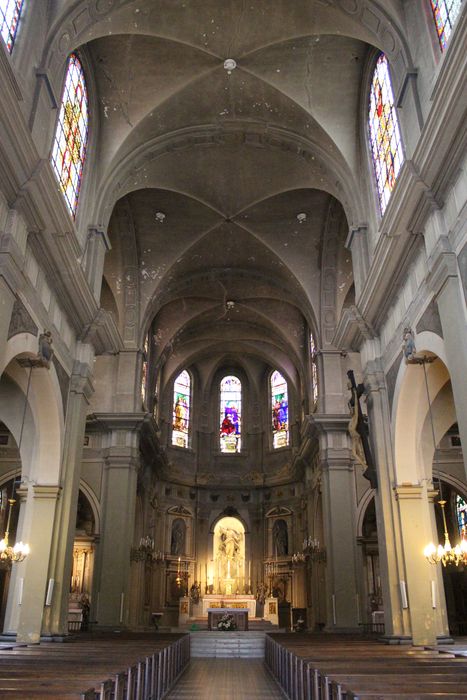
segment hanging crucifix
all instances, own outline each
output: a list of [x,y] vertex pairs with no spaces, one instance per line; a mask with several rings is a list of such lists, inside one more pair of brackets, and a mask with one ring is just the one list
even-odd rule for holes
[[356,384],[353,369],[347,372],[348,380],[348,387],[351,392],[351,397],[348,403],[351,415],[348,427],[348,431],[351,437],[352,443],[352,454],[354,458],[364,469],[363,476],[370,481],[371,487],[376,489],[378,484],[376,468],[370,448],[368,423],[367,418],[361,410],[360,399],[364,392],[364,384]]

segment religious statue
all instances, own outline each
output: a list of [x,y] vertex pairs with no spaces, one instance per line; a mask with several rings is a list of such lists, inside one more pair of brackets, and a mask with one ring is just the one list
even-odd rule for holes
[[283,519],[279,519],[274,522],[272,534],[273,534],[273,540],[275,552],[275,556],[284,556],[288,554],[288,537],[287,524]]
[[200,599],[201,589],[200,584],[196,581],[195,580],[190,589],[190,598],[193,604],[198,604]]
[[267,587],[265,583],[262,582],[257,584],[256,592],[255,597],[258,602],[262,605],[264,605],[266,599],[267,593]]
[[362,412],[360,404],[360,398],[364,392],[364,387],[362,383],[357,386],[352,369],[347,372],[348,378],[348,387],[351,392],[351,397],[348,403],[351,417],[348,425],[348,429],[352,442],[352,454],[356,462],[360,464],[365,470],[362,475],[370,481],[371,487],[377,489],[377,474],[374,462],[372,456],[369,443],[369,433],[367,419]]
[[415,343],[412,329],[409,327],[405,327],[403,333],[403,341],[402,348],[405,360],[406,364],[407,363],[414,359],[416,351]]
[[184,553],[185,545],[185,531],[186,527],[184,521],[178,518],[173,521],[172,527],[171,540],[170,554],[175,556],[179,556]]
[[51,332],[47,330],[43,330],[45,331],[39,335],[38,342],[38,358],[42,366],[48,369],[52,360],[54,353],[52,346],[53,341]]
[[228,529],[221,528],[220,533],[219,554],[229,560],[233,560],[237,558],[239,552],[241,539],[241,534],[231,528],[226,528]]

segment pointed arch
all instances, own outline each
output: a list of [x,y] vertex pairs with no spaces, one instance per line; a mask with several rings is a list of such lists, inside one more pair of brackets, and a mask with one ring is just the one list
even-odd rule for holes
[[87,147],[89,118],[88,96],[84,71],[77,53],[73,53],[68,57],[59,115],[54,136],[51,157],[51,164],[59,183],[68,208],[73,218],[76,214]]
[[404,161],[404,156],[401,136],[390,75],[389,63],[384,53],[380,53],[377,59],[373,73],[370,90],[368,113],[368,121],[369,137],[374,173],[378,195],[381,214],[383,216],[390,197],[395,186],[398,175]]

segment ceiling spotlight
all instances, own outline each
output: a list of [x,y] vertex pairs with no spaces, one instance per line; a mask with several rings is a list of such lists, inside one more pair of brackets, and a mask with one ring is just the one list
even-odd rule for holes
[[302,224],[306,222],[307,218],[307,214],[303,212],[296,214],[296,217],[299,223]]
[[230,75],[233,70],[237,67],[237,64],[235,60],[231,58],[227,58],[224,62],[224,68],[227,72]]
[[226,302],[226,306],[227,310],[231,310],[235,308],[235,302],[232,300],[227,300]]
[[155,213],[156,222],[163,223],[166,217],[166,215],[162,212],[159,211]]

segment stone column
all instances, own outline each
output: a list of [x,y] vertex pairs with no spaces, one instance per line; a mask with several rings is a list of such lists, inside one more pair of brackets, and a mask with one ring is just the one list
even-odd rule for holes
[[371,441],[378,478],[378,488],[375,493],[375,503],[378,537],[378,550],[381,574],[381,581],[385,619],[385,636],[392,642],[402,642],[410,640],[411,635],[408,614],[402,611],[399,581],[405,579],[403,563],[400,559],[400,528],[397,515],[394,511],[395,505],[393,486],[395,478],[392,454],[390,412],[386,386],[383,372],[379,366],[373,363],[367,370],[364,377],[367,394],[367,407],[371,432]]
[[327,554],[326,577],[326,628],[330,631],[356,631],[358,627],[358,595],[356,566],[355,487],[353,464],[348,446],[347,427],[349,419],[347,415],[315,415],[309,418],[316,427],[320,442],[324,531]]
[[434,247],[428,260],[428,266],[430,270],[428,281],[430,287],[436,296],[444,339],[448,368],[450,374],[456,412],[463,453],[465,472],[467,477],[467,393],[466,389],[467,363],[467,315],[465,303],[456,255],[451,249],[449,241],[446,236],[441,236]]
[[68,634],[68,615],[70,580],[72,570],[74,541],[84,435],[87,411],[92,390],[89,364],[76,361],[70,381],[70,387],[67,405],[62,466],[62,491],[57,514],[57,525],[54,530],[49,578],[54,581],[53,596],[45,611],[42,633],[43,637]]
[[96,587],[98,599],[94,612],[94,616],[100,628],[124,627],[128,622],[129,583],[130,579],[130,551],[133,540],[135,514],[137,475],[139,463],[138,431],[145,414],[95,414],[98,421],[102,422],[110,431],[111,446],[106,450],[102,491],[102,530],[96,570],[97,576]]
[[[48,575],[50,551],[56,516],[57,504],[60,494],[60,487],[55,485],[44,485],[34,484],[19,491],[25,500],[22,509],[24,514],[20,531],[24,540],[30,544],[32,554],[20,565],[16,576],[22,580],[22,584],[16,587],[16,595],[12,605],[18,605],[19,611],[16,638],[18,642],[27,643],[36,643],[40,641],[44,608],[48,586]],[[19,600],[19,588],[22,588],[21,600]]]

